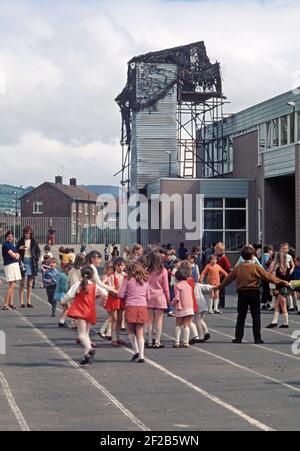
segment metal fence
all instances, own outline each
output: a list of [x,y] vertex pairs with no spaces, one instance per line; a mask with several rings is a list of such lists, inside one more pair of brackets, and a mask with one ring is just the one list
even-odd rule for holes
[[66,217],[60,218],[51,217],[45,218],[6,216],[0,216],[0,243],[2,244],[5,240],[5,235],[7,231],[11,231],[17,240],[21,238],[24,227],[29,226],[33,229],[35,238],[41,243],[47,243],[49,238],[49,232],[50,226],[55,232],[55,244],[80,244],[84,243],[89,244],[93,244],[120,243],[119,230],[113,226],[102,228],[88,226],[82,228],[78,225],[72,223],[71,219]]

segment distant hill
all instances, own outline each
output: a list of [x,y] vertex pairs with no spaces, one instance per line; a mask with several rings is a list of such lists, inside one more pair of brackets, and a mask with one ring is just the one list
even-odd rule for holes
[[99,195],[102,194],[108,194],[112,195],[117,198],[120,196],[120,190],[118,186],[104,185],[81,185],[85,188],[90,191],[94,193]]

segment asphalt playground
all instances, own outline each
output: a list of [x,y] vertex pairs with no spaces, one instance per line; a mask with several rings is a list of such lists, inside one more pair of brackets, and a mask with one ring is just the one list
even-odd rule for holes
[[[13,311],[0,311],[0,330],[6,333],[6,355],[0,355],[0,431],[222,431],[234,430],[243,431],[282,431],[299,430],[300,384],[300,357],[292,334],[300,330],[300,316],[290,314],[290,329],[263,330],[264,345],[253,345],[250,314],[245,333],[245,343],[237,345],[230,343],[234,335],[236,312],[236,297],[233,290],[227,297],[227,306],[222,315],[208,315],[207,322],[212,336],[211,341],[184,349],[172,349],[175,319],[165,317],[163,343],[167,346],[163,349],[145,349],[145,364],[131,363],[132,350],[128,347],[112,348],[110,342],[102,340],[93,329],[92,337],[97,343],[95,363],[90,366],[81,368],[78,364],[83,354],[81,346],[76,344],[76,331],[57,328],[58,318],[50,318],[50,307],[47,302],[45,290],[40,288],[41,280],[37,279],[32,299],[35,309],[20,309]],[[272,312],[263,312],[262,323],[265,327],[272,318]],[[106,313],[98,307],[98,327],[105,319]],[[4,285],[0,291],[1,303],[6,290]],[[16,292],[14,304],[18,305],[18,296]]]

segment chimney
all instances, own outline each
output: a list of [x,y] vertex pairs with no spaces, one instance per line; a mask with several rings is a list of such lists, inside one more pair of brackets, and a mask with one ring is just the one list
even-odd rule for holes
[[71,178],[69,182],[70,182],[70,186],[75,186],[76,187],[77,186],[77,182],[76,178]]
[[55,179],[55,184],[63,184],[63,177],[61,176],[56,176]]

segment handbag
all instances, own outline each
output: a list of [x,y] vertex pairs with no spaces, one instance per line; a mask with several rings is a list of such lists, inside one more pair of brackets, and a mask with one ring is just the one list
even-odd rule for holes
[[22,278],[23,277],[24,277],[26,272],[26,268],[22,260],[19,260],[19,265]]

